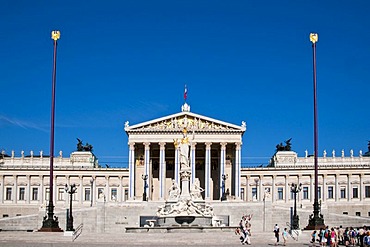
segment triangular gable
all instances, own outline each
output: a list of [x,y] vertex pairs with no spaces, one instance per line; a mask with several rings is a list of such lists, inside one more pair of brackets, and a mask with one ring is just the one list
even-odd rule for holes
[[157,131],[155,132],[180,131],[186,127],[190,131],[194,130],[195,131],[220,132],[218,131],[237,132],[245,132],[246,128],[245,122],[243,121],[241,126],[236,125],[197,114],[190,112],[180,112],[178,113],[163,117],[141,123],[131,126],[130,127],[127,121],[125,125],[125,130],[127,133],[134,132]]

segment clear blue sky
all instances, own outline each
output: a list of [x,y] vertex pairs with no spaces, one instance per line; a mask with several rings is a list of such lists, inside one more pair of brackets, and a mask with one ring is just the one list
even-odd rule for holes
[[312,48],[309,39],[309,32],[320,33],[317,48],[317,71],[319,123],[319,151],[321,156],[324,149],[330,154],[334,148],[338,155],[343,148],[348,157],[350,148],[358,155],[359,150],[367,151],[367,142],[370,138],[369,94],[370,90],[370,1],[244,1],[187,0],[179,1],[17,1],[4,0],[0,9],[0,148],[8,153],[14,149],[18,157],[23,149],[26,155],[31,151],[49,153],[51,85],[53,44],[49,34],[53,30],[61,30],[61,38],[58,44],[56,103],[55,156],[61,149],[66,157],[76,149],[76,137],[92,144],[100,162],[118,166],[127,165],[128,159],[127,137],[123,129],[125,120],[133,124],[179,112],[183,101],[184,83],[188,88],[188,101],[193,112],[238,125],[245,120],[248,128],[243,139],[243,165],[266,163],[274,153],[276,144],[292,137],[292,149],[303,157],[305,149],[313,154],[313,99]]

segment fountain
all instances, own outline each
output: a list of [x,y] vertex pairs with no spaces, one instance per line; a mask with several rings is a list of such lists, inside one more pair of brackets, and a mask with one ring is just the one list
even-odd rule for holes
[[201,194],[204,190],[200,186],[199,179],[195,179],[194,183],[190,186],[191,169],[189,163],[189,148],[190,144],[187,135],[187,129],[183,128],[183,138],[180,140],[175,139],[174,142],[176,149],[179,148],[180,152],[180,171],[181,187],[177,184],[175,180],[172,181],[172,185],[169,191],[169,196],[165,204],[159,207],[157,211],[157,218],[158,216],[157,224],[160,226],[212,226],[212,217],[214,216],[213,207],[210,205],[206,204]]

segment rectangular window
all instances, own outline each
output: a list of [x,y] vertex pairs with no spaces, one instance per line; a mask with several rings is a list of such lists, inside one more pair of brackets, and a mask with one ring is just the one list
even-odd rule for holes
[[125,189],[124,191],[124,195],[125,197],[124,196],[125,201],[127,201],[129,196],[128,189]]
[[38,188],[32,188],[32,199],[33,201],[37,201],[38,199]]
[[308,187],[303,187],[303,199],[309,199]]
[[19,195],[18,200],[20,201],[24,201],[25,199],[25,188],[24,187],[20,187],[19,190]]
[[64,196],[65,190],[64,188],[58,188],[58,201],[63,201],[64,200]]
[[240,193],[241,200],[244,201],[245,200],[244,197],[245,197],[244,194],[244,188],[241,188]]
[[361,212],[356,212],[356,214],[355,212],[356,216],[361,216]]
[[98,188],[98,198],[101,199],[105,198],[104,191],[104,189],[102,188]]
[[284,199],[283,196],[283,187],[279,187],[277,188],[278,196],[278,200],[283,200]]
[[365,198],[370,198],[370,186],[365,186]]
[[90,201],[91,199],[91,189],[89,188],[85,188],[84,199],[86,201]]
[[358,187],[353,187],[353,193],[352,197],[355,198],[359,198],[358,193]]
[[6,196],[5,200],[12,200],[12,188],[6,188]]
[[328,199],[333,199],[334,197],[333,190],[333,186],[328,186]]
[[252,188],[252,198],[253,200],[257,200],[258,199],[257,196],[257,188]]
[[346,198],[346,188],[345,187],[341,187],[340,190],[340,198]]
[[45,188],[45,200],[48,201],[49,201],[50,193],[49,194],[50,189],[49,188]]
[[111,199],[112,201],[116,201],[117,199],[117,189],[116,188],[112,188],[111,191]]
[[[290,200],[294,200],[295,196],[295,195],[290,189]],[[298,197],[297,198],[298,200]]]
[[319,185],[318,190],[318,198],[321,199],[322,198],[321,193],[321,188]]

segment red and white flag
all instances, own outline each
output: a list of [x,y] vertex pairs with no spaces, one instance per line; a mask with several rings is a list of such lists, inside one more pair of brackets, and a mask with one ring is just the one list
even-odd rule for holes
[[187,88],[185,84],[184,95],[184,99],[186,102],[187,96]]

